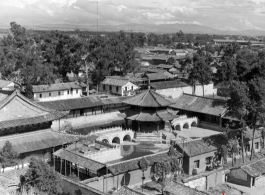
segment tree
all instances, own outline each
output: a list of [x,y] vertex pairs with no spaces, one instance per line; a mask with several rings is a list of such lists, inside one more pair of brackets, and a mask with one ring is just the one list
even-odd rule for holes
[[226,146],[224,145],[222,145],[220,151],[221,149],[221,156],[223,159],[223,164],[227,164],[227,159],[228,151]]
[[148,168],[149,164],[146,158],[142,157],[144,158],[141,158],[138,162],[138,164],[140,168],[142,171],[142,192],[143,190],[143,185],[145,177],[144,173]]
[[19,154],[14,150],[12,144],[8,141],[6,141],[3,147],[0,151],[0,162],[2,166],[3,170],[3,173],[6,166],[7,167],[8,167],[16,165],[17,163],[18,158]]
[[167,64],[171,65],[175,64],[175,58],[172,57],[168,58],[167,63]]
[[196,81],[200,82],[203,88],[203,97],[204,95],[204,86],[205,84],[209,84],[211,80],[212,76],[212,72],[209,66],[205,63],[205,59],[201,57],[194,63],[194,66],[189,75],[189,79],[194,86],[196,82]]
[[58,174],[45,162],[41,160],[36,158],[32,158],[29,165],[29,168],[25,174],[25,175],[21,176],[21,186],[25,187],[28,190],[32,188],[38,189],[40,191],[50,195],[57,195],[62,193],[61,180]]

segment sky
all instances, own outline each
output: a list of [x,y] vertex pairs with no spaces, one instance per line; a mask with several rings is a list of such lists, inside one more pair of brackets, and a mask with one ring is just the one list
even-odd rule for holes
[[[235,31],[250,30],[265,30],[265,0],[98,0],[99,25],[107,25],[130,24],[136,23],[145,24],[172,24],[176,23],[183,24],[195,24],[210,27],[219,30],[230,30]],[[87,27],[97,24],[97,0],[0,0],[0,27],[8,27],[10,23],[14,21],[23,26],[29,27],[39,25],[47,26],[50,25],[63,24],[83,27]]]

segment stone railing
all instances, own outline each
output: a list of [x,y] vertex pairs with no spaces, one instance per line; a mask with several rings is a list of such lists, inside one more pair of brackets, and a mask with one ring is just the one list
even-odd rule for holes
[[95,139],[95,143],[105,146],[111,148],[115,148],[118,146],[115,144],[107,143],[102,141],[96,140]]
[[89,135],[96,134],[101,134],[106,132],[119,131],[119,130],[122,131],[133,131],[131,129],[127,129],[123,130],[121,126],[116,126],[118,127],[112,127],[103,129],[95,130],[90,132]]
[[176,122],[183,122],[183,121],[187,122],[191,122],[196,121],[197,123],[198,119],[197,117],[191,117],[189,118],[175,118],[172,122],[172,124]]

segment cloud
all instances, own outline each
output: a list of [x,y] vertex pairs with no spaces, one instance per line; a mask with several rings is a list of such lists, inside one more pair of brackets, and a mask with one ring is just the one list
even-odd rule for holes
[[265,0],[188,0],[178,0],[177,2],[173,0],[123,0],[36,0],[0,0],[0,23],[8,26],[11,21],[15,21],[19,22],[23,25],[29,26],[44,23],[44,24],[55,23],[62,24],[66,23],[85,27],[96,24],[97,12],[97,1],[98,3],[99,21],[101,25],[106,24],[110,25],[134,23],[155,24],[172,24],[176,23],[183,24],[196,24],[219,29],[235,30],[256,29],[265,29],[264,17],[265,9]]

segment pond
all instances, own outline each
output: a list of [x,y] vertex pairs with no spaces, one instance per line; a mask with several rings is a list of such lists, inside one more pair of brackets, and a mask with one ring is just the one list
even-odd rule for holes
[[169,146],[165,145],[164,144],[162,148],[161,145],[159,145],[148,143],[149,144],[140,143],[142,144],[134,145],[121,145],[121,154],[122,158],[115,160],[106,162],[109,164],[113,164],[115,163],[124,161],[149,155],[157,153],[157,152],[166,151],[168,150]]

